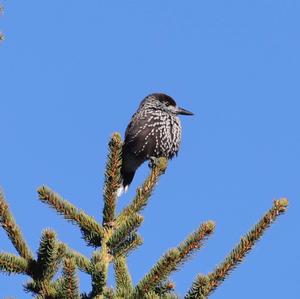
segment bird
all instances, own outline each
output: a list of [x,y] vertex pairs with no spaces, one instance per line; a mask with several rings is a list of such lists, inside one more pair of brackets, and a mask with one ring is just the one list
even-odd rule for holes
[[141,102],[137,110],[133,115],[126,129],[124,141],[122,148],[121,185],[118,191],[118,197],[125,191],[126,192],[134,177],[136,171],[146,160],[150,161],[149,166],[156,158],[163,157],[170,159],[177,155],[180,147],[182,131],[180,119],[177,115],[193,115],[193,113],[185,109],[178,107],[174,99],[169,95],[162,93],[152,93],[144,98]]

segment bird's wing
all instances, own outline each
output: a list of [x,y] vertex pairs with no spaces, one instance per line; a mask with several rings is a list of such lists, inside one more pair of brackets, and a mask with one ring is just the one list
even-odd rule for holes
[[[127,150],[137,155],[142,152],[144,151],[143,147],[151,136],[150,135],[153,128],[149,122],[149,118],[139,115],[139,117],[137,117],[133,116],[132,120],[129,124],[126,130],[125,135],[125,140],[124,144]],[[149,146],[147,146],[148,151],[149,150]]]

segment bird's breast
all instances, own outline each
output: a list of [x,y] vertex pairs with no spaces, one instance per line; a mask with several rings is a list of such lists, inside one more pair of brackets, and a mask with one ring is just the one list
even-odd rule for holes
[[143,117],[144,121],[140,124],[140,128],[135,134],[133,142],[139,145],[136,147],[135,154],[138,156],[145,156],[145,159],[148,159],[153,156],[158,157],[165,156],[163,157],[171,158],[178,153],[181,140],[181,126],[179,118],[175,116],[170,115],[161,111],[155,111],[155,113],[149,113]]

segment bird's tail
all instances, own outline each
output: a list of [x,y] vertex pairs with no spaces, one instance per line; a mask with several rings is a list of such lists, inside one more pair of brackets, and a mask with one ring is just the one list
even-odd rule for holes
[[120,197],[124,192],[126,193],[128,189],[128,188],[132,181],[134,177],[135,173],[136,172],[126,172],[122,169],[121,168],[121,173],[122,181],[121,185],[118,190],[117,192],[117,196]]

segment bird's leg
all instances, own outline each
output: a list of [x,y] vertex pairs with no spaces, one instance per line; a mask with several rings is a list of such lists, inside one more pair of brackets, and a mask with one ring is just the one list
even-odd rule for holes
[[149,162],[148,164],[149,168],[153,169],[156,165],[157,165],[158,161],[159,158],[152,156],[149,158]]

